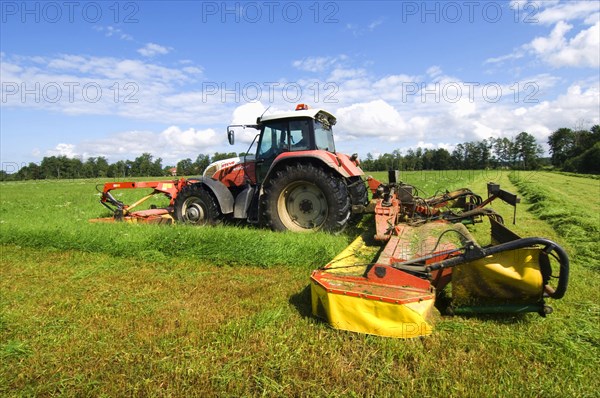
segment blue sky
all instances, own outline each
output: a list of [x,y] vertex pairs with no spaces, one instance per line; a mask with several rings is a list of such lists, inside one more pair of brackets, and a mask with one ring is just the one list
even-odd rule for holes
[[157,1],[127,2],[38,2],[2,1],[1,6],[1,167],[10,173],[26,162],[39,162],[44,156],[62,155],[82,157],[105,156],[112,162],[150,152],[167,164],[202,153],[245,150],[252,134],[241,134],[235,147],[227,145],[225,130],[229,123],[251,122],[269,106],[268,112],[288,111],[300,102],[329,110],[339,118],[335,129],[338,151],[376,154],[419,146],[452,149],[457,143],[491,137],[512,137],[525,130],[544,143],[551,132],[560,127],[587,128],[600,122],[600,2],[596,1],[477,1],[461,2],[293,1],[235,2]]

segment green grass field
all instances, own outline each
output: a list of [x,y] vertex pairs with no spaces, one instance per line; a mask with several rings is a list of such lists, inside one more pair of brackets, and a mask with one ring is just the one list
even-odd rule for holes
[[[513,230],[523,236],[543,236],[561,243],[571,255],[571,281],[565,299],[550,302],[555,312],[544,319],[536,314],[468,317],[438,317],[433,336],[409,340],[390,339],[335,330],[310,315],[309,271],[325,263],[352,241],[359,229],[338,235],[277,233],[252,227],[224,226],[211,228],[87,223],[89,218],[107,215],[93,186],[100,181],[41,181],[0,183],[0,394],[4,396],[203,396],[294,395],[318,396],[597,397],[600,386],[597,371],[600,367],[600,265],[599,253],[600,179],[538,172],[509,173],[505,171],[406,172],[401,179],[433,195],[438,189],[468,187],[484,195],[486,181],[495,180],[504,188],[524,196]],[[513,209],[499,202],[493,206],[510,223]],[[475,235],[487,234],[486,225],[476,225]]]

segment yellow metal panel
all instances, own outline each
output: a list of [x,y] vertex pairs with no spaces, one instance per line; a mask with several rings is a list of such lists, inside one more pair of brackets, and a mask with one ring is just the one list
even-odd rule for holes
[[329,293],[321,286],[313,282],[311,286],[312,310],[314,315],[325,319],[334,328],[356,332],[396,338],[412,338],[431,334],[432,330],[431,319],[433,315],[434,301],[433,299],[403,305],[366,299],[358,297]]
[[452,285],[453,301],[459,305],[471,304],[508,303],[512,302],[527,303],[537,302],[542,298],[543,290],[543,284],[539,261],[540,248],[525,248],[499,253],[485,258],[460,265],[453,270]]

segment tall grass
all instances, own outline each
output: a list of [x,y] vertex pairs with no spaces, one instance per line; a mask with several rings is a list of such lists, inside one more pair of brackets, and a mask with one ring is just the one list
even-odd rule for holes
[[[89,224],[88,219],[111,215],[99,202],[100,197],[94,188],[101,180],[45,180],[41,181],[0,183],[0,243],[37,248],[49,247],[58,250],[77,250],[110,254],[116,256],[141,258],[150,261],[170,261],[175,257],[185,258],[225,265],[240,265],[265,267],[278,264],[314,268],[324,264],[338,253],[359,233],[360,229],[351,229],[340,235],[322,233],[312,234],[276,233],[264,229],[247,226],[193,227],[180,225],[170,226],[117,224]],[[402,179],[409,181],[418,188],[419,195],[430,196],[447,188],[454,189],[496,176],[493,172],[471,171],[441,171],[437,172],[408,172],[401,175]],[[132,203],[148,192],[144,190],[118,190],[114,196],[126,203]],[[154,196],[146,205],[166,206],[167,202],[163,196]],[[387,182],[387,173],[375,173],[375,177]],[[485,193],[485,185],[480,189]]]
[[[49,247],[58,250],[75,250],[104,253],[116,256],[143,258],[149,261],[167,262],[176,257],[210,262],[222,265],[270,266],[278,264],[316,267],[325,263],[348,244],[349,237],[345,235],[276,233],[261,228],[228,226],[212,227],[174,226],[88,223],[88,219],[111,215],[99,203],[99,197],[94,189],[95,181],[41,181],[21,183],[5,183],[0,186],[2,192],[0,204],[0,243],[37,248]],[[138,190],[126,191],[119,191],[120,199],[131,202],[145,194]],[[156,196],[148,204],[165,205],[165,200]]]

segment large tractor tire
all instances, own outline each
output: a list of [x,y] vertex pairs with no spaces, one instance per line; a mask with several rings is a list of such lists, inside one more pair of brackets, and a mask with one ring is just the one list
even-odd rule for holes
[[297,164],[287,166],[278,172],[264,188],[263,203],[263,217],[271,228],[278,231],[290,230],[300,232],[305,232],[319,230],[334,232],[342,231],[346,226],[350,215],[350,199],[347,188],[341,177],[309,164]]
[[187,224],[200,225],[215,225],[221,221],[221,216],[218,204],[213,196],[200,184],[192,184],[183,188],[178,194],[174,203],[175,217],[177,221]]
[[[361,177],[354,177],[350,180],[350,184],[348,186],[348,190],[351,202],[351,205],[357,205],[368,206],[368,193],[367,188],[365,183]],[[364,213],[355,213],[350,215],[349,221],[349,225],[354,225],[358,224],[363,217]]]

